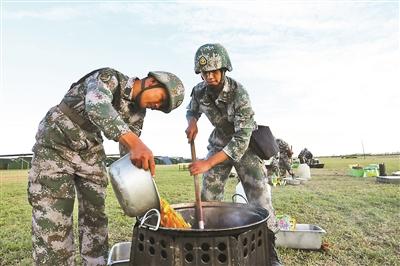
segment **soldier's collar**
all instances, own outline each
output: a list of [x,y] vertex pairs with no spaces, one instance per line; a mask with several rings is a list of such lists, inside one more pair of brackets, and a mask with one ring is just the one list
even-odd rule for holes
[[224,85],[217,99],[217,101],[226,102],[228,102],[231,89],[229,85],[229,81],[228,81],[226,76],[225,75],[224,81]]
[[125,86],[122,91],[122,95],[123,99],[128,100],[126,101],[134,102],[133,95],[133,85],[135,81],[135,80],[139,79],[136,77],[130,77],[127,82]]

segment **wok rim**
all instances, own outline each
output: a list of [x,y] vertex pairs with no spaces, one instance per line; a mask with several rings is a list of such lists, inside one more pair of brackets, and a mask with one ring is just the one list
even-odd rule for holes
[[[177,234],[190,237],[191,233],[196,234],[212,234],[213,236],[222,235],[226,235],[239,234],[252,229],[264,223],[267,224],[267,220],[270,218],[270,214],[267,209],[260,207],[253,206],[248,204],[240,203],[223,202],[217,201],[208,201],[206,202],[202,202],[202,208],[213,207],[227,207],[231,208],[233,207],[245,209],[250,209],[256,214],[263,218],[256,222],[255,222],[240,226],[223,228],[213,229],[206,229],[191,228],[187,229],[181,228],[171,228],[159,226],[157,231],[161,231],[170,234]],[[195,202],[185,203],[171,204],[171,207],[178,211],[181,209],[195,208]]]

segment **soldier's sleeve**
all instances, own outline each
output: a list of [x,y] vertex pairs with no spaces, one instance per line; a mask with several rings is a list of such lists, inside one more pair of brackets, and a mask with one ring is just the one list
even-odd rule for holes
[[116,140],[117,142],[120,136],[130,131],[129,126],[126,124],[112,105],[113,94],[118,86],[118,80],[115,74],[109,70],[106,70],[96,73],[87,79],[87,88],[85,100],[85,110],[87,113],[91,122],[97,126],[104,134],[109,139]]
[[141,118],[130,124],[129,125],[130,130],[136,135],[139,137],[140,137],[143,126],[144,118],[145,117]]
[[239,91],[235,96],[234,101],[234,107],[235,111],[234,116],[234,133],[232,139],[228,143],[222,150],[234,161],[239,161],[242,157],[249,145],[251,134],[255,127],[254,114],[248,94],[244,89]]
[[187,107],[186,117],[188,121],[192,118],[194,117],[197,121],[200,118],[201,114],[199,111],[199,100],[195,90],[195,88],[193,88],[193,89],[190,96],[191,96],[191,98],[190,102]]
[[[143,124],[143,119],[141,119],[131,124],[129,124],[129,127],[132,132],[139,137],[140,137],[141,133],[141,131]],[[125,146],[120,143],[119,144],[119,152],[121,157],[128,153],[129,153],[129,148],[128,150]]]
[[289,153],[291,152],[291,151],[290,147],[288,143],[284,141],[283,143],[284,145],[284,150]]

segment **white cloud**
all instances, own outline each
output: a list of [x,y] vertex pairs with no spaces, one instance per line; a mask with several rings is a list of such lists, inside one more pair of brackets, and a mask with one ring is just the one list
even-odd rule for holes
[[28,19],[43,20],[60,21],[67,20],[76,19],[89,16],[89,9],[81,7],[77,8],[73,6],[58,6],[49,8],[45,7],[41,8],[42,4],[37,4],[33,9],[27,8],[22,7],[21,9],[14,6],[10,6],[6,6],[4,10],[4,19],[9,20],[21,20]]
[[[113,47],[118,40],[129,43],[136,50],[140,41],[149,49],[162,48],[177,57],[172,60],[166,55],[160,59],[165,61],[161,66],[180,72],[189,91],[199,78],[193,74],[192,58],[197,47],[206,42],[221,42],[228,50],[232,59],[234,70],[230,75],[245,85],[250,94],[258,123],[270,125],[276,135],[288,140],[298,152],[305,145],[317,154],[334,154],[359,152],[362,140],[370,152],[399,151],[400,147],[392,144],[398,137],[393,132],[400,131],[399,125],[394,123],[394,115],[400,113],[398,88],[400,84],[398,74],[400,69],[399,46],[399,2],[374,3],[370,2],[335,2],[295,1],[280,2],[244,1],[206,2],[195,1],[175,3],[149,2],[131,3],[94,3],[32,4],[28,6],[6,4],[4,10],[6,25],[18,25],[30,33],[30,25],[37,21],[50,20],[49,26],[42,26],[44,31],[76,21],[91,21],[93,32],[88,32],[72,23],[67,38],[53,41],[68,48],[68,42],[80,41],[80,36],[90,34],[95,36],[100,27],[106,27],[107,39],[102,39],[104,46],[99,47],[96,42],[88,43],[100,52],[107,52],[101,58],[75,45],[73,53],[84,55],[86,64],[102,63],[106,56],[110,63],[114,54]],[[184,130],[186,125],[183,106],[181,111],[171,114],[168,121],[160,114],[151,114],[146,121],[143,139],[154,149],[156,154],[169,155],[189,154],[185,141]],[[202,133],[199,140],[199,154],[204,155],[208,135],[211,127],[203,116],[201,127]],[[19,51],[24,48],[21,44],[6,43],[13,55],[23,54],[29,63],[29,54]],[[55,56],[46,50],[50,58],[43,58],[34,69],[45,69]],[[18,64],[4,66],[13,77],[18,76]],[[20,132],[24,127],[20,122],[5,124]],[[58,53],[61,62],[67,62],[72,52]],[[157,138],[161,127],[172,134],[166,138]],[[65,66],[65,70],[87,69],[81,63],[77,66]],[[18,84],[7,78],[7,88],[18,88]],[[135,65],[134,70],[149,66],[152,62],[144,62],[141,66]],[[385,125],[393,130],[383,131],[376,125]],[[128,69],[131,65],[121,58],[121,65]],[[10,137],[14,134],[2,132],[2,136]],[[133,35],[139,30],[145,33],[140,36]],[[170,118],[180,124],[175,126],[170,122]],[[133,57],[130,52],[125,52],[128,58]],[[26,144],[21,143],[21,148],[31,146]],[[44,104],[47,99],[37,99]],[[44,37],[38,33],[37,39]],[[15,121],[23,121],[16,116]],[[25,48],[33,44],[26,43]],[[35,76],[34,70],[29,76]],[[54,100],[46,106],[54,104]]]

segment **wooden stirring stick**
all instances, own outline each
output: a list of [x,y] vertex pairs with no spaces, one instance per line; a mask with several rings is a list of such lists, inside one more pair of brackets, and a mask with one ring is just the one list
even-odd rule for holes
[[[201,203],[200,188],[198,175],[194,175],[195,196],[196,202],[195,200],[195,205],[198,221],[199,225],[199,229],[204,229],[204,221],[202,207]],[[193,139],[190,143],[191,147],[191,152],[192,162],[195,162],[196,160],[196,154],[194,141]]]

